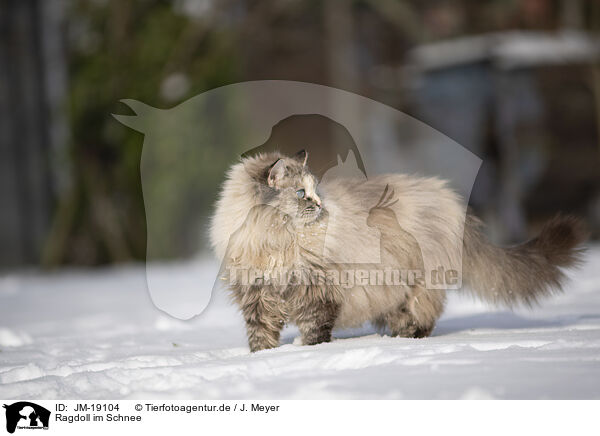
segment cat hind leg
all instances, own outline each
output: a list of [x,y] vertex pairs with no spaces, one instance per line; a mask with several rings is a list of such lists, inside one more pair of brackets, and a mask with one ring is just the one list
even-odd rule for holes
[[381,331],[388,331],[392,336],[396,336],[412,338],[421,338],[430,336],[434,328],[436,323],[443,311],[445,303],[445,291],[437,290],[428,290],[424,288],[420,288],[414,291],[406,302],[399,305],[392,310],[377,317],[373,322],[374,326]]

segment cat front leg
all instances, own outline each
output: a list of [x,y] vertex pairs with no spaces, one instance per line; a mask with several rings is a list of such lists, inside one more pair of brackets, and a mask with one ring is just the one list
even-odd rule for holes
[[340,304],[333,302],[325,302],[320,301],[313,302],[297,310],[295,316],[295,321],[301,333],[302,341],[303,345],[315,345],[324,342],[330,342],[333,328],[339,312]]
[[285,309],[282,305],[280,300],[267,289],[263,288],[251,287],[244,295],[241,302],[241,308],[245,320],[248,340],[250,351],[254,352],[265,349],[274,348],[279,345],[280,333],[285,323]]

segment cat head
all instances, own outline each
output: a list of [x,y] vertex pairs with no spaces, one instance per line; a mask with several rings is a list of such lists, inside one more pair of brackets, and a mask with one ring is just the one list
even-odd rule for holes
[[260,200],[262,203],[276,208],[291,218],[293,223],[301,226],[312,222],[320,218],[323,210],[322,201],[317,192],[318,180],[310,171],[307,165],[308,154],[304,149],[291,157],[275,153],[271,153],[252,158],[245,162],[246,169],[258,183]]

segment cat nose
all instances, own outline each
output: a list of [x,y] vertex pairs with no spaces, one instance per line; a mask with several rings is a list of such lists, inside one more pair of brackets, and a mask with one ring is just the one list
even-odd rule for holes
[[306,200],[313,202],[317,207],[321,208],[321,202],[319,198],[315,196],[316,197],[307,197]]

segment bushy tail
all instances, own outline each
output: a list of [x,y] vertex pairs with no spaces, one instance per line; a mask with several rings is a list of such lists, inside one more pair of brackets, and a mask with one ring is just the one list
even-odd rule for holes
[[588,234],[582,221],[573,217],[556,217],[548,222],[537,237],[523,244],[508,248],[497,247],[488,242],[480,230],[481,222],[469,214],[465,225],[463,259],[463,283],[477,296],[487,301],[512,307],[521,304],[532,306],[542,297],[560,291],[565,277],[561,268],[576,266],[580,262],[584,249],[580,246],[587,238]]

